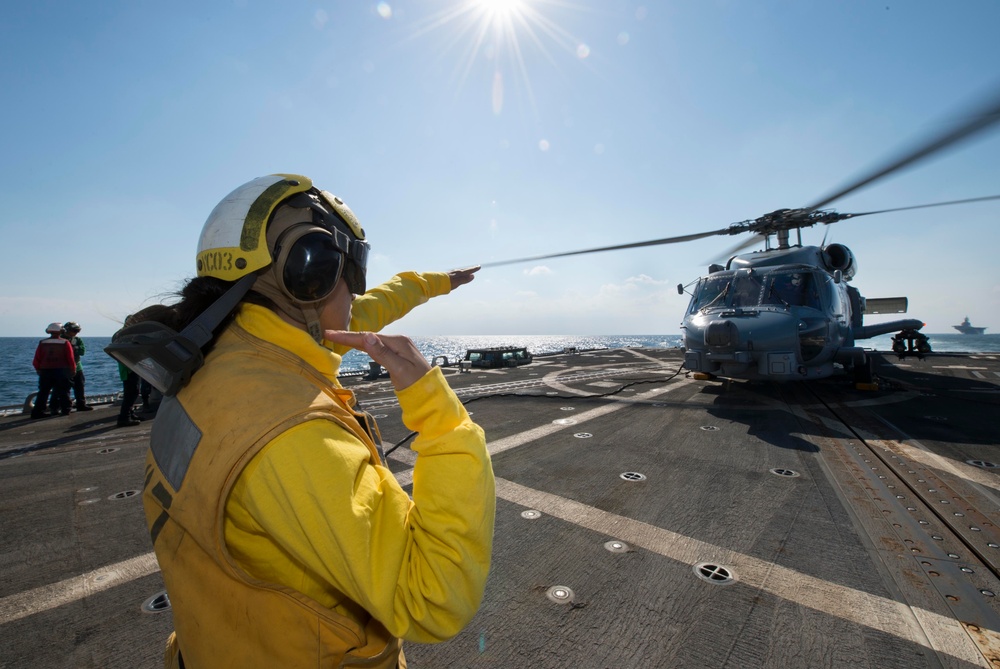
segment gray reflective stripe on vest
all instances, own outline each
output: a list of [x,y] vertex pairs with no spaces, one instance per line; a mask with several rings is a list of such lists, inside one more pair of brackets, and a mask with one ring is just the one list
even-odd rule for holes
[[202,432],[195,424],[174,396],[163,398],[157,412],[156,422],[150,438],[150,447],[157,465],[175,492],[180,489],[193,456],[202,436]]

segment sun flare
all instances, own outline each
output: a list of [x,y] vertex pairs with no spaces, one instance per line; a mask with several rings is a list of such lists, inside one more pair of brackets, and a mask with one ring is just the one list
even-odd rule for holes
[[525,0],[474,0],[474,3],[487,12],[497,17],[508,16],[519,12],[524,4]]
[[529,69],[541,59],[555,65],[557,61],[550,51],[550,46],[582,59],[580,47],[588,48],[543,12],[542,7],[567,8],[573,7],[562,0],[455,0],[452,4],[419,23],[410,38],[418,38],[434,32],[444,37],[441,43],[442,53],[454,51],[459,53],[455,74],[462,85],[475,72],[481,72],[481,65],[485,64],[492,70],[490,90],[492,112],[498,116],[503,110],[508,83],[523,91],[534,109],[534,95],[529,78]]

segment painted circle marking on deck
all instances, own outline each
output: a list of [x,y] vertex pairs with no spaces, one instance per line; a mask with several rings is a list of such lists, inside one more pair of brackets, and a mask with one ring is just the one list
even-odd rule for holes
[[718,431],[720,428],[716,426],[710,425],[704,425],[706,426],[701,426],[700,429],[704,431]]
[[730,568],[712,563],[703,562],[693,566],[693,570],[696,576],[705,581],[714,585],[729,585],[735,582],[735,576]]
[[387,416],[387,414],[375,414],[374,413],[373,418],[379,419],[386,418]]
[[794,470],[782,468],[774,468],[769,470],[772,474],[783,477],[798,477],[801,475]]
[[646,476],[638,472],[624,472],[619,475],[623,480],[631,482],[636,482],[646,480]]
[[108,448],[104,448],[97,451],[95,451],[99,454],[107,454],[115,452],[119,450],[121,450],[117,447],[112,447]]
[[560,604],[567,604],[573,601],[574,594],[572,590],[566,586],[554,585],[547,590],[546,595],[553,602]]
[[984,468],[996,468],[1000,467],[998,464],[989,461],[981,460],[971,459],[966,461],[966,463],[979,467]]
[[107,499],[112,500],[126,499],[140,494],[142,492],[139,490],[127,490],[125,491],[119,492],[109,496]]
[[585,432],[581,432],[579,433],[575,433],[573,436],[580,439],[585,439],[593,437],[594,436],[590,433]]
[[575,409],[575,407],[567,406],[563,407],[560,407],[560,410],[563,411],[574,411]]
[[567,418],[562,419],[557,419],[552,422],[557,425],[574,425],[577,421],[573,419]]
[[522,518],[532,520],[540,518],[542,514],[538,511],[533,509],[529,509],[524,511],[520,514]]
[[625,542],[616,540],[612,540],[604,543],[604,548],[609,551],[613,553],[626,553],[630,550],[629,546]]

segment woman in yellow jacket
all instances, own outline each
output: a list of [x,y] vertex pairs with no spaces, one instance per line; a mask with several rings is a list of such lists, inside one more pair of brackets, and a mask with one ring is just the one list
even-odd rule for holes
[[[402,274],[366,294],[365,269],[368,247],[356,218],[343,202],[298,175],[272,175],[242,185],[217,206],[204,226],[198,252],[198,276],[186,285],[169,324],[180,330],[232,291],[247,291],[204,347],[204,363],[181,389],[169,388],[154,425],[146,468],[144,505],[153,543],[171,601],[176,631],[168,641],[166,667],[405,667],[401,641],[437,642],[454,636],[471,620],[480,603],[490,563],[495,503],[493,474],[483,434],[443,379],[405,337],[373,334],[418,304],[471,280],[473,270],[444,274]],[[363,350],[390,372],[407,427],[416,432],[412,496],[405,493],[380,458],[378,432],[371,418],[355,409],[354,395],[336,382],[342,353],[352,348]],[[141,366],[152,378],[156,365]]]

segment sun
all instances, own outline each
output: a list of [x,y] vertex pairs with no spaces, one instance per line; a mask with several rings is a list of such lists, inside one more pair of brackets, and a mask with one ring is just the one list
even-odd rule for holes
[[525,0],[473,0],[473,4],[486,12],[491,18],[498,19],[507,19],[514,15],[519,13],[524,8]]
[[416,24],[410,38],[415,39],[431,33],[440,33],[443,38],[440,44],[442,52],[456,51],[460,54],[456,66],[456,76],[461,87],[471,75],[477,63],[486,62],[491,69],[490,99],[493,114],[501,115],[509,82],[522,88],[534,109],[534,95],[529,78],[529,68],[540,58],[554,65],[557,61],[548,48],[552,46],[580,58],[581,41],[570,34],[542,11],[542,7],[573,7],[564,0],[454,0],[444,8]]

